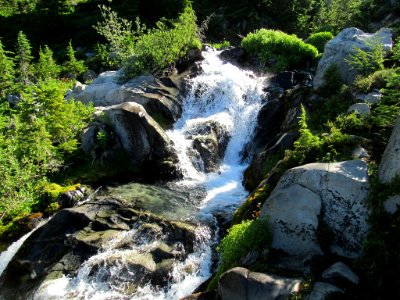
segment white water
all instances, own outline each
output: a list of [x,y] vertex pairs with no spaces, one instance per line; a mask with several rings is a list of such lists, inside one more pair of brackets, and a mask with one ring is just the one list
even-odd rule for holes
[[[140,299],[144,300],[157,299],[178,299],[190,294],[194,289],[211,276],[212,248],[217,241],[217,235],[212,233],[211,225],[215,222],[213,213],[231,214],[243,202],[247,195],[242,183],[242,176],[247,164],[242,162],[241,153],[246,144],[250,142],[263,96],[263,78],[258,78],[250,72],[244,71],[219,59],[216,52],[210,50],[202,54],[206,57],[202,64],[202,74],[192,79],[190,83],[191,90],[184,102],[182,116],[171,131],[166,132],[174,142],[180,162],[180,167],[184,176],[182,181],[173,183],[174,188],[182,190],[193,189],[205,189],[205,198],[200,202],[193,203],[193,213],[202,224],[198,226],[193,252],[184,261],[175,263],[167,289],[159,289],[148,284],[139,287],[135,293],[126,293],[126,289],[135,273],[129,270],[123,274],[128,257],[144,255],[156,246],[157,241],[142,240],[128,249],[114,249],[115,245],[127,238],[133,240],[137,239],[135,230],[128,231],[118,239],[110,241],[101,252],[93,256],[82,265],[77,275],[73,277],[64,277],[46,283],[39,288],[33,298],[38,299]],[[201,171],[203,163],[199,157],[193,158],[189,153],[192,148],[191,132],[196,132],[196,127],[208,121],[218,122],[229,132],[230,138],[219,172],[206,174]]]
[[[180,162],[180,166],[185,179],[179,183],[182,187],[189,186],[204,186],[207,194],[200,206],[200,216],[211,214],[216,210],[223,211],[232,211],[243,201],[247,194],[242,184],[242,176],[247,164],[242,161],[241,152],[250,141],[256,125],[257,116],[261,106],[265,78],[258,78],[251,72],[242,70],[233,65],[220,60],[216,51],[209,50],[203,53],[205,59],[202,63],[203,73],[191,80],[191,90],[184,102],[182,116],[175,125],[173,130],[167,132],[175,144]],[[188,150],[192,149],[191,141],[187,138],[191,132],[195,132],[196,127],[208,121],[214,121],[227,129],[231,137],[221,166],[218,173],[206,174],[196,169],[196,165],[202,165],[197,161],[193,162]]]

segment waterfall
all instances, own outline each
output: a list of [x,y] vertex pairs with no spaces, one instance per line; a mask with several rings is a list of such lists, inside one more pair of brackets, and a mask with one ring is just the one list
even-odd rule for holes
[[[128,230],[119,237],[108,242],[101,251],[84,262],[75,276],[66,276],[53,280],[45,281],[36,291],[32,299],[140,299],[144,300],[163,299],[178,299],[191,293],[194,289],[211,276],[212,250],[218,241],[215,214],[233,215],[234,210],[245,200],[247,193],[242,184],[242,176],[247,164],[243,159],[242,153],[246,145],[250,142],[257,123],[257,116],[264,98],[263,88],[265,78],[259,78],[251,72],[243,70],[229,63],[224,62],[218,57],[219,52],[210,49],[202,53],[205,59],[201,63],[201,73],[189,81],[190,90],[183,102],[183,111],[181,117],[167,134],[173,140],[178,156],[181,170],[184,178],[177,182],[169,182],[166,187],[148,186],[144,188],[136,183],[113,188],[113,195],[125,197],[134,190],[141,190],[140,198],[144,201],[144,209],[152,211],[157,207],[156,213],[170,220],[188,220],[197,223],[193,251],[183,260],[175,262],[169,275],[168,286],[163,288],[144,283],[137,287],[134,293],[127,292],[135,274],[126,267],[126,260],[133,256],[139,257],[148,255],[161,241],[142,236],[136,229]],[[193,142],[198,134],[208,124],[220,129],[226,139],[226,143],[220,165],[211,172],[204,172],[206,163],[193,146]],[[135,245],[123,248],[115,248],[124,240],[135,241]],[[162,197],[165,204],[162,206],[159,201]]]
[[[206,214],[216,209],[228,209],[232,211],[243,201],[247,194],[241,182],[244,169],[248,166],[242,159],[242,152],[247,143],[249,143],[256,126],[258,113],[261,107],[264,96],[263,89],[265,78],[255,76],[252,72],[243,70],[229,63],[224,62],[218,57],[218,52],[211,49],[203,53],[204,59],[201,65],[203,72],[191,80],[189,93],[183,102],[183,112],[181,117],[176,123],[173,129],[167,132],[175,144],[180,162],[180,166],[185,179],[179,184],[185,186],[189,185],[204,186],[207,193],[200,206],[200,214]],[[209,121],[215,122],[226,129],[230,138],[219,172],[205,175],[196,165],[202,165],[202,162],[194,161],[190,154],[193,147],[192,142],[188,137],[198,127]]]

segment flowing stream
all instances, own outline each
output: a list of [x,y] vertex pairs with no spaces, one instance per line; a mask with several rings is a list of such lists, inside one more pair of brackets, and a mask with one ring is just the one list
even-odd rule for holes
[[[160,289],[149,284],[141,285],[133,295],[122,291],[122,287],[110,283],[113,279],[101,280],[102,273],[98,272],[95,279],[91,271],[92,266],[101,264],[111,276],[121,276],[121,269],[126,258],[135,253],[146,253],[157,241],[142,238],[140,243],[132,249],[115,250],[114,245],[118,244],[120,240],[113,240],[104,247],[104,251],[93,256],[83,264],[75,277],[63,277],[41,286],[33,298],[38,299],[178,299],[189,294],[204,281],[211,276],[212,250],[218,240],[215,215],[230,216],[245,199],[248,194],[242,184],[242,176],[247,164],[241,157],[245,147],[250,141],[255,128],[259,110],[265,97],[263,91],[265,78],[259,78],[251,72],[242,70],[232,64],[221,61],[217,51],[209,50],[202,53],[205,59],[201,64],[202,73],[190,80],[190,90],[183,104],[183,112],[181,117],[167,134],[174,142],[178,154],[181,170],[184,176],[182,180],[169,183],[165,186],[153,186],[134,183],[109,189],[112,196],[128,197],[133,194],[141,196],[143,208],[171,220],[189,221],[197,224],[196,235],[193,252],[187,256],[184,261],[176,262],[171,273],[168,288]],[[204,173],[205,162],[193,148],[193,139],[205,124],[212,124],[223,129],[224,133],[229,139],[221,163],[216,172]],[[127,237],[134,238],[138,233],[133,229],[121,236],[121,240]],[[111,260],[119,262],[111,265],[107,262]],[[125,278],[124,284],[129,284],[129,278]]]

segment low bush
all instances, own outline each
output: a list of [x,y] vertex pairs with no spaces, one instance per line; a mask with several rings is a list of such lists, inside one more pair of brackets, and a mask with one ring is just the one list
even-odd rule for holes
[[324,31],[326,32],[320,32],[312,34],[310,36],[306,41],[306,43],[313,45],[320,53],[324,52],[324,47],[327,42],[334,38],[334,35],[330,32]]
[[368,41],[367,45],[369,46],[370,50],[364,50],[360,48],[354,49],[356,50],[354,54],[350,54],[349,58],[344,60],[350,65],[352,69],[356,70],[360,74],[366,76],[376,71],[384,69],[384,54],[383,47],[382,43],[378,40]]
[[215,287],[218,280],[222,273],[235,266],[241,265],[241,261],[246,257],[246,255],[254,251],[258,251],[260,253],[270,248],[272,240],[272,234],[267,218],[259,219],[249,220],[233,226],[228,230],[228,234],[224,237],[217,248],[217,250],[221,256],[221,263],[213,280],[209,285],[209,289]]
[[395,72],[395,69],[385,69],[383,70],[379,70],[367,76],[357,76],[356,80],[354,81],[353,86],[359,91],[364,93],[368,93],[369,92],[373,89],[381,89],[386,87],[386,83],[389,78],[392,77]]
[[279,31],[263,29],[259,29],[258,31],[248,34],[242,41],[242,46],[249,54],[257,55],[263,64],[267,66],[270,66],[273,71],[281,71],[286,69],[290,69],[307,65],[314,61],[318,55],[318,50],[312,45],[304,43],[301,39],[294,35],[289,35],[283,32]]

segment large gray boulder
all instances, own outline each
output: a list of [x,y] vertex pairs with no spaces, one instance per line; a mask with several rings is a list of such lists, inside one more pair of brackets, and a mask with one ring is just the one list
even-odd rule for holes
[[359,48],[366,51],[371,50],[371,44],[372,46],[376,39],[382,43],[383,49],[387,54],[393,48],[392,31],[386,27],[373,34],[365,33],[359,29],[353,27],[351,28],[347,28],[343,30],[333,39],[325,45],[323,56],[319,62],[313,83],[314,89],[319,89],[325,84],[324,77],[325,71],[332,65],[337,65],[340,74],[345,83],[349,84],[353,82],[357,74],[357,73],[346,61],[350,56],[350,55],[355,53],[356,49]]
[[[133,164],[137,165],[150,164],[157,167],[156,172],[174,174],[176,170],[177,157],[174,151],[172,142],[160,126],[146,111],[141,105],[134,102],[126,102],[126,103],[105,107],[98,108],[96,121],[91,124],[82,134],[82,148],[87,155],[91,155],[94,160],[99,159],[104,165],[116,158],[121,159],[121,156],[126,158],[128,164]],[[103,139],[98,138],[103,134]]]
[[400,175],[400,154],[399,156],[400,150],[400,117],[399,117],[393,130],[387,146],[384,152],[378,171],[379,181],[383,183],[388,183],[392,182],[395,177]]
[[179,89],[180,81],[176,83],[170,78],[157,79],[151,75],[142,75],[134,78],[123,84],[119,84],[120,71],[108,71],[100,74],[89,86],[77,84],[72,93],[67,96],[67,99],[74,98],[86,104],[92,102],[95,107],[102,106],[110,106],[120,104],[126,102],[135,102],[143,106],[150,115],[160,118],[166,125],[170,125],[179,118],[181,111],[181,104],[178,96],[180,91]]
[[282,177],[274,190],[262,207],[260,217],[268,216],[273,232],[272,248],[282,250],[291,255],[302,256],[313,254],[322,254],[326,252],[349,258],[356,258],[361,254],[363,242],[366,236],[368,229],[367,221],[368,211],[365,201],[368,195],[369,188],[367,168],[367,164],[360,160],[335,163],[313,163],[288,170]]
[[218,286],[218,292],[222,300],[251,300],[268,299],[272,300],[277,299],[287,299],[294,294],[299,292],[301,281],[300,279],[286,278],[275,275],[252,272],[247,269],[238,267],[226,271],[220,278]]

